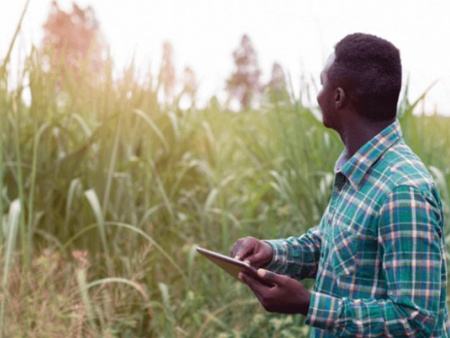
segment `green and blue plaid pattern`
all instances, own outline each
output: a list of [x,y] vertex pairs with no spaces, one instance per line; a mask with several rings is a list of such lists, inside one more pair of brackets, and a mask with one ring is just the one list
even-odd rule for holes
[[278,273],[285,274],[298,279],[316,278],[306,323],[311,326],[311,337],[373,337],[377,336],[428,337],[450,337],[450,326],[446,303],[446,288],[447,278],[443,226],[444,222],[441,200],[433,179],[421,161],[403,141],[400,125],[397,120],[368,142],[346,162],[345,151],[337,162],[332,196],[320,224],[302,236],[268,241],[273,247],[274,258],[267,268]]

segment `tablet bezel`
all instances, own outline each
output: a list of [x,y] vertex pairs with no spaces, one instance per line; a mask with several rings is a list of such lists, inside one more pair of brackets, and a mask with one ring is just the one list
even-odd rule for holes
[[266,281],[259,276],[257,272],[257,269],[244,262],[222,254],[200,247],[197,247],[196,250],[205,257],[235,278],[238,279],[238,274],[240,271],[244,272],[249,275],[266,285],[271,285]]

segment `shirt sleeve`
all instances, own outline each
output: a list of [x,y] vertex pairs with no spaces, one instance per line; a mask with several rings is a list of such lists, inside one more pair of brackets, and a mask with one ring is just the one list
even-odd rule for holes
[[276,240],[271,240],[265,241],[271,245],[274,253],[272,261],[266,268],[275,272],[293,277],[297,279],[314,278],[317,272],[320,256],[322,236],[319,226],[312,228],[300,237],[290,237],[286,239]]
[[442,278],[441,268],[445,261],[445,249],[443,243],[443,218],[440,203],[433,198],[424,195],[415,187],[401,186],[394,189],[382,207],[378,233],[379,248],[381,252],[383,271],[387,287],[387,297],[383,299],[359,299],[337,298],[316,292],[312,293],[310,308],[305,322],[311,326],[327,330],[339,337],[375,336],[429,337],[437,324],[438,315],[441,310],[441,291],[445,289],[445,278]]

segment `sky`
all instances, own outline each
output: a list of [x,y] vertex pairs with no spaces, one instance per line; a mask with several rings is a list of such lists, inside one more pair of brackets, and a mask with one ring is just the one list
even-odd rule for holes
[[[108,43],[118,72],[133,60],[143,72],[150,66],[154,71],[159,66],[164,40],[173,45],[177,74],[181,77],[183,68],[187,66],[193,69],[199,83],[199,99],[206,101],[212,94],[224,99],[225,80],[233,70],[232,52],[238,47],[243,33],[249,36],[257,53],[263,81],[269,79],[273,63],[278,62],[291,77],[296,96],[302,83],[319,83],[319,74],[334,45],[347,34],[358,32],[375,34],[392,42],[400,49],[404,73],[404,83],[409,82],[409,99],[414,102],[433,82],[437,81],[428,94],[424,106],[429,113],[435,110],[442,114],[450,115],[450,11],[450,1],[444,0],[220,0],[77,0],[81,7],[92,6]],[[51,5],[51,0],[31,0],[13,57],[16,61],[27,52],[32,44],[38,45],[43,35],[42,27]],[[0,1],[0,60],[4,58],[26,0]],[[60,7],[67,10],[71,8],[72,0],[58,0]]]

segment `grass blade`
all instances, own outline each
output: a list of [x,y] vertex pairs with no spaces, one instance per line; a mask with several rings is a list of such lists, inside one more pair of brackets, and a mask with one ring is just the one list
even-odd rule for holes
[[[129,224],[117,222],[103,222],[103,226],[115,226],[125,228],[142,236],[160,252],[172,265],[181,276],[185,279],[188,277],[186,275],[181,268],[163,248],[150,236],[144,232],[140,229]],[[67,242],[62,246],[63,252],[70,246],[73,241],[89,231],[99,226],[99,224],[94,224],[85,228],[75,235]]]
[[113,266],[111,261],[111,257],[109,253],[109,249],[106,237],[106,232],[104,219],[99,200],[94,190],[90,189],[85,192],[85,196],[89,202],[97,222],[101,241],[106,258],[107,266],[109,273],[113,273]]
[[22,23],[28,7],[30,0],[27,0],[27,1],[22,12],[12,40],[9,46],[9,48],[0,70],[0,80],[6,73],[6,68],[9,62],[14,45],[21,28]]
[[8,218],[5,229],[6,229],[6,237],[7,239],[6,244],[5,261],[3,271],[3,275],[2,286],[4,294],[2,298],[0,310],[0,337],[3,337],[5,325],[4,324],[6,304],[8,301],[8,287],[9,275],[14,253],[18,230],[20,221],[21,207],[21,203],[19,199],[15,199],[11,204],[9,212]]

